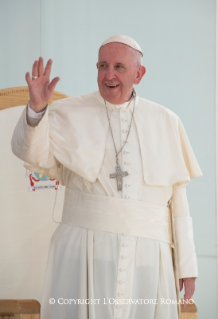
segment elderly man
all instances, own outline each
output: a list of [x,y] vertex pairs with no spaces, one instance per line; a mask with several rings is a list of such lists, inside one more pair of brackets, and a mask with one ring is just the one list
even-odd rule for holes
[[[87,319],[143,319],[178,319],[178,308],[179,289],[185,288],[185,299],[190,299],[194,292],[197,269],[195,250],[193,242],[192,224],[187,201],[185,185],[193,178],[202,175],[181,121],[175,114],[165,107],[139,97],[134,90],[134,85],[139,84],[146,71],[145,67],[141,65],[142,51],[139,45],[129,37],[120,35],[109,38],[100,46],[97,66],[99,91],[88,95],[63,99],[53,103],[47,107],[59,78],[55,78],[50,82],[49,78],[53,60],[49,60],[44,70],[42,57],[33,64],[32,80],[28,72],[25,77],[29,87],[30,100],[15,129],[12,141],[12,149],[15,155],[26,162],[25,167],[57,179],[66,187],[62,221],[57,228],[51,240],[43,293],[41,319],[66,319],[70,318]],[[50,298],[54,298],[55,302],[48,303]]]

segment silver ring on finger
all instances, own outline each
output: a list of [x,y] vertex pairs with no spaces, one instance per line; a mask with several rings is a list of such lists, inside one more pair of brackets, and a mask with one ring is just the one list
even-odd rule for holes
[[33,76],[32,74],[32,79],[37,79],[39,77],[37,76]]

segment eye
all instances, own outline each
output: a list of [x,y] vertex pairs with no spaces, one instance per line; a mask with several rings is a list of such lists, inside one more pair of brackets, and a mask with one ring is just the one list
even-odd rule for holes
[[103,63],[102,64],[101,63],[99,67],[102,69],[107,67],[107,65]]
[[118,64],[117,66],[116,64],[116,69],[122,72],[123,71],[125,70],[124,66],[120,64]]

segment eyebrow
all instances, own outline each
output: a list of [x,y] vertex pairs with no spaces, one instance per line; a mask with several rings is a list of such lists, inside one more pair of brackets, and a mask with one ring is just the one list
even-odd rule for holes
[[[120,62],[116,62],[117,65],[125,66],[126,65]],[[108,62],[104,61],[100,61],[99,64],[104,63],[108,64]]]
[[125,64],[119,62],[115,63],[118,65],[125,66]]

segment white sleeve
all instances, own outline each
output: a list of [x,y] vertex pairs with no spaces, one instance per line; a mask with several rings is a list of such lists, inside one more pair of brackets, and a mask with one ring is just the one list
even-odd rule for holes
[[183,185],[177,186],[173,186],[172,206],[173,216],[173,220],[175,232],[175,237],[177,250],[179,278],[185,278],[198,277],[198,273],[197,260],[195,251],[194,240],[193,232],[192,219],[189,212],[189,207],[186,192],[186,185]]
[[42,117],[46,110],[47,106],[46,107],[43,111],[37,113],[32,109],[30,107],[28,102],[28,110],[27,112],[30,117],[35,118],[42,118]]
[[[11,142],[11,147],[12,151],[18,158],[22,160],[26,163],[25,167],[31,170],[33,170],[47,176],[52,177],[58,180],[59,178],[59,170],[60,164],[53,154],[52,145],[50,138],[49,124],[49,120],[48,116],[49,108],[47,107],[41,119],[39,118],[30,118],[27,113],[28,107],[26,106],[21,115],[14,130]],[[28,124],[29,119],[31,119],[31,125]]]

